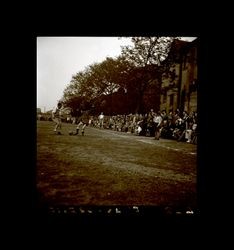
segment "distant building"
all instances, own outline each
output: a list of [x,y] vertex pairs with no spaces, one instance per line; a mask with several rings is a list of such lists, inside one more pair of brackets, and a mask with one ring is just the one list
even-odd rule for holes
[[190,113],[192,111],[197,111],[197,85],[198,81],[197,72],[197,38],[192,42],[188,42],[177,40],[174,41],[169,55],[168,60],[172,60],[172,65],[162,76],[161,94],[160,101],[160,110],[166,110],[168,113],[170,110],[174,111],[178,108],[182,111],[186,111]]
[[41,112],[41,108],[37,108],[37,114],[40,114]]

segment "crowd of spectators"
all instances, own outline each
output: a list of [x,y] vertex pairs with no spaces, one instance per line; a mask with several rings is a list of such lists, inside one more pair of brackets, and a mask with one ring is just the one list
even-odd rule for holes
[[[168,113],[164,110],[156,112],[152,109],[148,113],[144,114],[137,114],[119,115],[109,116],[102,114],[95,116],[89,116],[88,123],[87,125],[93,127],[112,130],[120,132],[130,133],[136,135],[142,136],[153,137],[158,140],[159,138],[172,139],[179,141],[182,141],[190,143],[197,144],[197,137],[198,133],[197,122],[197,112],[192,112],[189,114],[185,111],[181,112],[178,108],[175,112],[171,111]],[[79,121],[76,117],[68,117],[62,121],[65,122],[75,124]],[[38,120],[51,120],[49,116],[44,119],[41,116]]]
[[197,127],[197,112],[192,112],[189,114],[185,111],[181,112],[178,109],[174,112],[171,111],[167,114],[165,110],[161,111],[155,112],[151,109],[149,113],[145,114],[130,114],[126,115],[104,116],[104,119],[101,124],[100,121],[99,116],[91,116],[89,120],[89,126],[100,128],[109,129],[116,131],[122,132],[129,133],[142,136],[155,137],[155,139],[163,138],[168,139],[174,139],[178,141],[183,141],[196,144],[197,142],[197,136],[198,132]]

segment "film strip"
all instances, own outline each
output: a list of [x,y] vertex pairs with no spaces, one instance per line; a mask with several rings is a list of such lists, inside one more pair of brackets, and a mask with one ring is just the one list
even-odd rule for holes
[[197,209],[193,209],[189,207],[187,208],[181,208],[161,207],[134,206],[104,206],[99,207],[81,206],[50,206],[43,211],[48,215],[69,216],[99,216],[97,215],[104,216],[145,216],[149,215],[162,216],[195,216],[199,215],[199,211]]

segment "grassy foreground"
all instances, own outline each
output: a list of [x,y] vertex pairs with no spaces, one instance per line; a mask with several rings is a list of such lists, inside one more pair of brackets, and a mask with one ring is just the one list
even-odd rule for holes
[[71,129],[75,130],[75,126],[70,124],[63,124],[62,135],[55,135],[53,131],[54,126],[53,122],[37,121],[37,157],[36,180],[37,189],[41,196],[42,202],[46,202],[49,205],[109,205],[148,205],[161,206],[188,207],[192,208],[196,207],[196,187],[197,151],[196,145],[171,140],[161,139],[158,141],[151,137],[144,137],[132,135],[126,133],[87,127],[84,135],[72,136],[68,134]]

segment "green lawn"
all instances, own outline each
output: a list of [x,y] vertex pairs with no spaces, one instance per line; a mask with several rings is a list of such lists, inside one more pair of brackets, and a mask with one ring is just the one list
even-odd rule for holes
[[145,137],[132,135],[126,133],[87,127],[84,135],[72,136],[67,135],[70,129],[75,130],[75,126],[70,124],[63,124],[62,131],[63,135],[55,135],[53,131],[54,122],[37,121],[37,155],[36,184],[42,201],[50,205],[145,205],[187,207],[193,208],[196,207],[196,172],[197,164],[196,145],[171,140],[161,139],[158,141],[151,137]]

